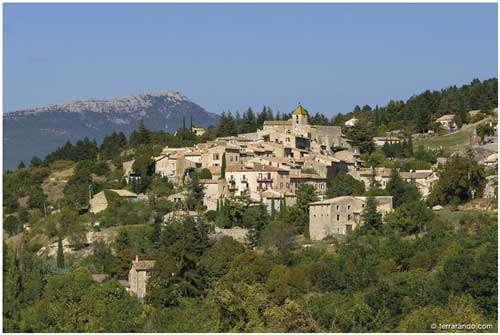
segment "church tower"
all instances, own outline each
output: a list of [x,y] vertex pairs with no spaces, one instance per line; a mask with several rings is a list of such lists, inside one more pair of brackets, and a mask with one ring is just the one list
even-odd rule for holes
[[307,110],[305,110],[299,102],[297,107],[293,110],[292,115],[292,120],[295,130],[299,126],[307,125],[308,123],[308,115]]

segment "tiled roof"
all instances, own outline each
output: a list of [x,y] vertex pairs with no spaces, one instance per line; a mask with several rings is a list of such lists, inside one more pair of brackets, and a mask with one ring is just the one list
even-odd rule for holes
[[442,116],[439,118],[435,120],[437,121],[451,121],[455,119],[455,114],[447,114]]
[[202,184],[218,184],[219,182],[218,180],[212,179],[201,179],[198,181]]
[[152,260],[141,260],[137,261],[133,261],[133,267],[137,270],[149,270],[154,268],[156,261]]
[[[324,205],[333,204],[339,202],[339,201],[348,199],[366,201],[367,197],[361,196],[339,196],[341,197],[337,197],[324,200],[311,203],[309,204],[312,205]],[[392,198],[392,196],[375,196],[374,198],[377,200],[388,200]]]
[[111,191],[117,194],[121,197],[135,197],[139,196],[137,194],[127,190],[123,189],[111,189],[108,191]]
[[269,121],[264,121],[264,126],[288,126],[292,125],[292,121],[290,120],[273,120],[271,121],[267,120]]
[[304,109],[300,103],[299,103],[297,107],[293,110],[292,115],[308,115],[307,110]]

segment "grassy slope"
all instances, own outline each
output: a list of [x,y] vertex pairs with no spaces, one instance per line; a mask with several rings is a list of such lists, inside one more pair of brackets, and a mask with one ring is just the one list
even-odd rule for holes
[[448,133],[444,134],[421,139],[415,139],[414,143],[416,146],[421,145],[427,148],[434,149],[446,148],[453,149],[460,149],[464,146],[470,145],[472,135],[475,128],[480,124],[488,121],[492,119],[491,116],[475,123],[463,126],[460,130],[452,133]]
[[473,127],[465,127],[456,132],[442,135],[440,135],[431,137],[423,139],[418,139],[414,141],[415,146],[422,145],[426,148],[434,149],[447,148],[458,148],[470,144],[470,137],[473,130]]

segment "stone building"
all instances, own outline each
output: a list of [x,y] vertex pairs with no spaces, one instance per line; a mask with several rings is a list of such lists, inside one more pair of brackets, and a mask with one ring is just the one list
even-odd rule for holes
[[118,190],[116,189],[111,189],[103,191],[98,193],[93,196],[89,203],[90,207],[89,212],[96,214],[107,209],[108,205],[108,200],[105,192],[108,191],[113,193],[117,195],[122,199],[127,200],[131,202],[137,201],[138,195],[130,191],[123,189]]
[[259,200],[261,199],[260,193],[266,190],[273,189],[277,191],[287,191],[293,193],[293,191],[289,175],[290,171],[282,168],[254,163],[254,166],[229,166],[226,170],[225,178],[228,184],[228,191],[237,196],[247,193],[252,199]]
[[132,262],[132,266],[129,272],[128,278],[129,288],[129,292],[137,297],[141,299],[145,297],[147,293],[147,282],[155,265],[155,260],[139,260],[137,255],[135,261]]
[[[288,120],[265,121],[263,127],[262,131],[258,131],[259,137],[268,136],[283,134],[278,137],[278,142],[294,144],[296,148],[303,149],[310,146],[313,150],[318,152],[323,151],[331,153],[331,147],[340,147],[351,148],[350,142],[342,136],[341,127],[335,126],[310,125],[308,121],[308,111],[299,103],[297,107],[292,112],[292,118]],[[295,140],[291,137],[295,135]],[[306,139],[311,142],[305,142]]]
[[442,116],[435,120],[437,121],[434,122],[440,123],[442,128],[447,131],[453,131],[457,130],[457,125],[455,119],[455,114],[448,114]]
[[[362,219],[362,213],[366,204],[366,197],[352,196],[343,196],[311,203],[309,206],[309,230],[311,240],[321,240],[328,236],[344,235],[363,224]],[[389,213],[393,209],[392,200],[392,196],[375,196],[377,203],[377,210],[383,214]]]

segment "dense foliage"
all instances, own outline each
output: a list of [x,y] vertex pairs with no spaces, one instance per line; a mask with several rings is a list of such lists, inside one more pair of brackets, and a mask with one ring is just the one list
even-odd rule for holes
[[407,129],[418,132],[434,130],[434,120],[445,114],[456,114],[459,126],[467,122],[476,120],[469,120],[468,111],[478,110],[487,115],[491,113],[492,109],[498,106],[498,81],[495,77],[484,81],[474,79],[470,84],[459,87],[454,86],[438,91],[427,91],[411,97],[406,102],[390,100],[385,107],[376,106],[373,110],[370,106],[361,107],[356,106],[352,112],[347,114],[338,114],[333,121],[334,125],[343,126],[345,121],[354,118],[360,120],[359,124],[369,123],[373,132],[380,133],[396,129]]

